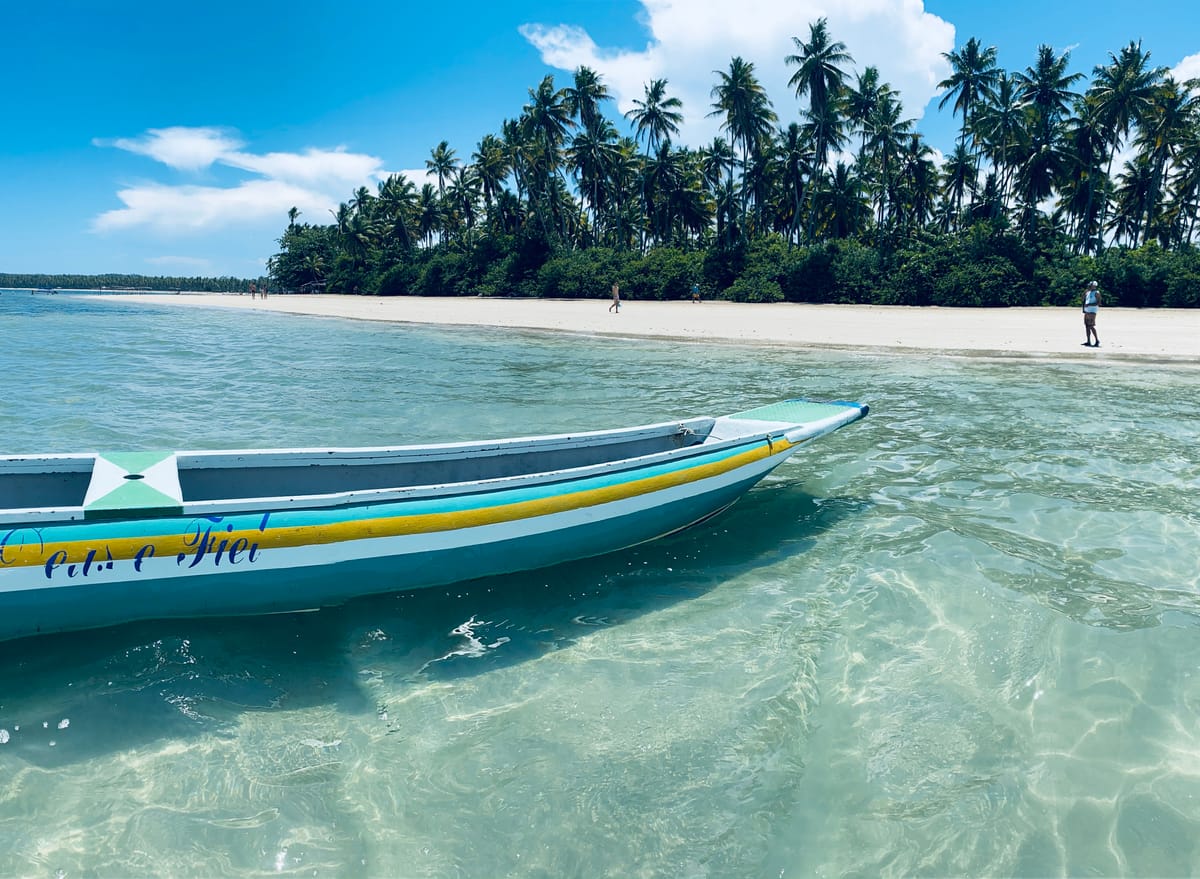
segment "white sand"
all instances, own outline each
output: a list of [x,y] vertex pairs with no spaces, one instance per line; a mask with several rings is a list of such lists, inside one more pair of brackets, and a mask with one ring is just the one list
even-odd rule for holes
[[960,355],[1099,360],[1200,366],[1200,310],[1102,308],[1097,325],[1102,345],[1099,349],[1083,347],[1084,333],[1080,308],[957,309],[848,305],[767,304],[624,301],[619,314],[608,313],[609,300],[549,300],[405,297],[385,298],[331,295],[273,295],[265,300],[230,294],[138,295],[139,300],[156,304],[254,309],[309,315],[428,324],[517,328],[629,337],[647,337],[854,350],[884,353],[938,353]]

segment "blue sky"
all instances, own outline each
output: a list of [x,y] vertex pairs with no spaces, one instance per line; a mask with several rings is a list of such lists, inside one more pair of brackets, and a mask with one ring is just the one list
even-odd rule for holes
[[1002,67],[1023,70],[1041,43],[1072,51],[1072,69],[1087,73],[1130,40],[1141,40],[1155,63],[1200,77],[1200,2],[1175,0],[1137,5],[1125,2],[934,0],[525,0],[514,2],[409,3],[404,0],[244,0],[181,4],[115,0],[43,0],[39,3],[5,2],[0,142],[0,271],[256,276],[262,270],[295,204],[309,222],[329,222],[329,209],[392,172],[419,170],[442,138],[466,161],[484,134],[498,132],[503,119],[515,117],[545,73],[566,85],[574,68],[584,63],[599,71],[619,102],[607,112],[617,118],[650,78],[666,78],[685,106],[684,142],[695,146],[713,139],[717,121],[706,118],[714,73],[737,54],[753,62],[783,123],[796,119],[799,105],[786,84],[792,36],[807,37],[808,22],[827,15],[833,36],[845,42],[859,69],[873,63],[902,94],[906,112],[939,150],[951,148],[958,121],[937,108],[937,83],[949,72],[941,55],[975,36],[998,49]]

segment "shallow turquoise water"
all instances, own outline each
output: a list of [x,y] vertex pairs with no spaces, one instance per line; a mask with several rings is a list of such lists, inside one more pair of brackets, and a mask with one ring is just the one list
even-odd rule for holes
[[99,302],[4,292],[0,297],[0,452],[378,444],[547,432],[730,411],[792,395],[863,400],[873,414],[807,450],[709,525],[600,560],[425,592],[372,598],[322,613],[250,619],[139,623],[110,630],[0,644],[0,876],[285,875],[620,877],[1190,875],[1200,872],[1200,552],[1199,374],[1191,370],[844,355],[491,331],[434,329],[192,309],[156,309],[122,297]]

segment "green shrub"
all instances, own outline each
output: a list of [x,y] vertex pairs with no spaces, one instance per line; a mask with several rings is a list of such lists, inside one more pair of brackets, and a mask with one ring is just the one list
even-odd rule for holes
[[872,303],[878,301],[882,286],[880,259],[878,253],[872,248],[853,240],[846,240],[839,245],[833,256],[832,270],[835,286],[833,301],[844,303]]
[[784,297],[783,292],[778,283],[771,279],[757,276],[739,278],[727,289],[721,294],[723,299],[738,302],[776,302],[783,301]]
[[551,298],[595,298],[608,295],[612,282],[619,279],[620,267],[612,251],[606,248],[594,248],[585,250],[561,253],[549,259],[538,271],[532,285],[533,295]]
[[703,254],[696,252],[686,252],[670,247],[660,247],[650,250],[644,257],[629,260],[622,273],[624,290],[627,286],[633,298],[656,300],[679,300],[691,297],[691,286],[701,278],[703,263]]
[[1000,256],[992,256],[978,261],[969,260],[957,263],[939,277],[934,279],[934,292],[930,304],[947,307],[983,307],[1029,305],[1036,301],[1032,287],[1011,262]]
[[420,276],[418,268],[411,263],[403,262],[395,265],[385,271],[379,279],[376,291],[379,296],[389,296],[412,295]]
[[421,270],[415,286],[416,291],[419,295],[430,296],[454,296],[471,295],[473,291],[465,275],[467,262],[463,254],[446,251],[436,252],[430,257]]
[[786,268],[782,285],[787,301],[818,303],[836,301],[837,280],[834,268],[835,258],[840,247],[837,243],[831,242],[810,248],[793,250],[794,256]]

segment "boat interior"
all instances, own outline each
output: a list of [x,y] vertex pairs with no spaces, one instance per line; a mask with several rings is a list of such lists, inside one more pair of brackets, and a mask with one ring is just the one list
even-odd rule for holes
[[199,502],[228,498],[300,496],[474,482],[575,469],[667,452],[702,443],[709,434],[714,419],[699,419],[640,431],[615,431],[605,434],[465,446],[441,446],[332,455],[328,453],[284,453],[271,460],[250,461],[218,453],[179,456],[179,476],[184,502]]
[[[137,481],[148,489],[153,486],[181,504],[234,499],[254,499],[324,495],[356,491],[398,489],[489,480],[574,469],[654,455],[704,443],[709,438],[715,421],[710,417],[639,428],[517,440],[375,449],[181,452],[164,459],[171,470],[164,475],[162,460],[154,472],[122,471],[116,481]],[[0,458],[0,522],[4,512],[88,507],[90,517],[98,483],[102,478],[104,455],[61,455],[55,456]],[[127,491],[119,507],[131,513],[154,503],[130,498]]]

